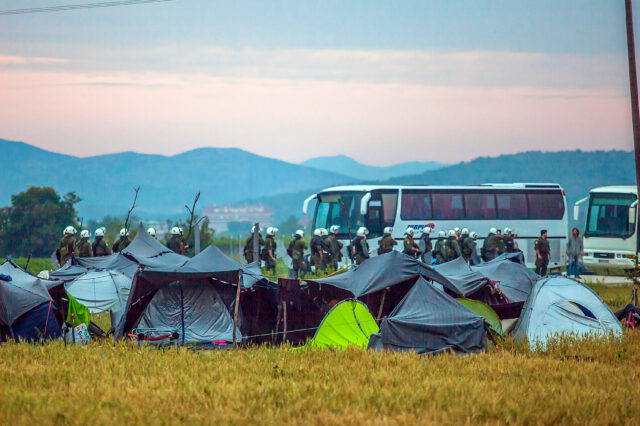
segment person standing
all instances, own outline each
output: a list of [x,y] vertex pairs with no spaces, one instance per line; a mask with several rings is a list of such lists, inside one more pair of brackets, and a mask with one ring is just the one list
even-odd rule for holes
[[[246,240],[243,252],[245,258],[247,263],[253,263],[254,259],[253,240],[255,231],[255,224],[251,230],[251,234]],[[261,247],[264,246],[264,241],[261,234],[258,232],[258,243],[257,252],[260,253],[261,251]]]
[[487,262],[494,259],[498,254],[499,249],[498,248],[498,240],[497,235],[496,237],[497,232],[496,228],[491,228],[488,235],[485,239],[482,249],[482,254],[483,260]]
[[476,232],[471,232],[470,236],[472,240],[473,244],[472,252],[471,257],[472,265],[477,265],[481,263],[482,261],[478,255],[477,248],[477,240],[479,236]]
[[333,270],[337,270],[339,263],[342,259],[342,249],[344,245],[338,240],[337,235],[340,228],[337,224],[330,227],[330,234],[326,240],[329,249],[330,255],[330,260],[329,265]]
[[472,256],[475,244],[473,240],[470,236],[470,232],[467,228],[463,228],[461,232],[461,237],[462,239],[460,244],[461,248],[462,256],[468,264],[472,264]]
[[404,246],[403,253],[408,255],[414,258],[418,257],[420,253],[420,249],[413,239],[414,233],[414,229],[410,227],[405,231]]
[[430,264],[433,258],[433,249],[430,237],[431,227],[427,226],[424,229],[422,234],[420,238],[424,243],[425,248],[423,253],[421,255],[421,260],[426,264]]
[[356,265],[360,265],[369,258],[369,246],[366,240],[366,235],[369,231],[364,227],[360,227],[357,231],[354,239],[352,243],[353,250],[353,254]]
[[73,226],[67,226],[63,232],[63,237],[60,241],[58,251],[57,249],[56,253],[60,266],[63,267],[72,256],[78,256],[77,240],[74,236],[77,231]]
[[393,251],[393,246],[397,245],[397,241],[392,237],[392,227],[385,227],[383,232],[383,236],[379,242],[379,246],[377,251],[378,255],[384,254]]
[[323,248],[322,233],[322,229],[318,228],[314,230],[314,235],[311,239],[310,244],[311,260],[314,266],[316,274],[323,270]]
[[104,228],[97,228],[94,233],[95,237],[94,242],[92,246],[92,249],[94,256],[98,257],[110,255],[112,254],[112,251],[104,240]]
[[307,246],[303,239],[304,234],[304,230],[297,230],[290,246],[291,250],[292,263],[294,278],[296,279],[300,279],[304,278],[306,266],[304,260],[304,250],[307,249]]
[[271,271],[275,276],[276,270],[276,253],[277,245],[275,241],[275,236],[278,229],[274,227],[268,227],[267,230],[267,235],[264,242],[264,247],[262,253],[262,258],[265,262],[265,267],[267,271]]
[[547,230],[541,230],[541,234],[540,238],[536,239],[535,243],[536,259],[536,273],[542,277],[546,276],[551,253],[548,238]]
[[446,255],[447,261],[451,261],[456,259],[462,256],[462,253],[457,238],[457,234],[455,230],[449,230],[449,237],[446,242]]
[[171,236],[167,243],[167,247],[174,252],[178,254],[184,255],[185,251],[185,246],[180,234],[180,229],[177,227],[173,227],[170,232]]
[[82,230],[80,236],[81,238],[78,244],[78,251],[80,257],[93,257],[93,252],[91,244],[89,241],[90,234],[88,230],[84,229],[86,230]]
[[119,252],[125,249],[131,242],[129,238],[129,232],[127,229],[123,228],[120,231],[119,235],[120,235],[119,239],[114,243],[112,247],[112,251],[115,253]]
[[441,264],[446,262],[446,232],[442,230],[438,232],[438,235],[433,252],[433,254],[435,257],[437,264]]
[[583,241],[583,237],[581,236],[578,228],[573,228],[572,232],[569,238],[568,243],[566,247],[566,252],[568,264],[567,269],[567,277],[572,275],[576,278],[579,278],[579,261],[583,254],[584,248]]

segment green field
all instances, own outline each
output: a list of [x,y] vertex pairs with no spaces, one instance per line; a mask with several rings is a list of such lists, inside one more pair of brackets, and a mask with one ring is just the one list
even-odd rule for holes
[[[66,346],[59,342],[40,345],[10,343],[0,347],[0,420],[1,424],[86,423],[265,423],[358,424],[366,422],[381,423],[558,423],[635,424],[640,416],[640,369],[640,331],[627,331],[622,339],[554,342],[543,352],[532,352],[508,338],[498,349],[492,346],[488,353],[464,356],[442,355],[434,357],[422,357],[412,354],[375,353],[352,349],[344,351],[326,350],[291,351],[288,347],[256,347],[226,351],[159,350],[124,342],[94,341],[86,347]],[[594,287],[614,310],[624,306],[630,299],[630,287]]]

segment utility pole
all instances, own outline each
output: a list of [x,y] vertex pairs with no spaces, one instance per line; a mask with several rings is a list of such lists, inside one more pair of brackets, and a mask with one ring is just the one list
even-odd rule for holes
[[[635,45],[633,25],[632,4],[632,0],[625,0],[626,25],[628,54],[629,74],[631,102],[635,160],[636,174],[636,181],[638,188],[638,193],[640,196],[640,116],[638,100],[638,88],[636,64],[635,53]],[[637,239],[638,243],[636,246],[636,260],[640,251],[640,239]],[[635,225],[637,229],[637,225],[637,219]],[[636,207],[637,210],[640,206]]]

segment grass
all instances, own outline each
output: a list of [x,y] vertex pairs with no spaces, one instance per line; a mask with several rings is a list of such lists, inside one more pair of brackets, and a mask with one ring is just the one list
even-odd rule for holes
[[[31,258],[29,262],[28,268],[28,272],[34,275],[36,275],[43,270],[52,270],[51,260],[47,258]],[[16,264],[22,268],[24,268],[26,264],[27,258],[22,257],[18,258],[14,258],[12,259]],[[6,260],[4,258],[0,258],[0,264]]]
[[[252,347],[240,350],[222,351],[160,350],[123,342],[93,341],[86,347],[66,346],[59,342],[36,345],[10,343],[0,347],[0,424],[215,423],[317,424],[406,423],[545,423],[635,424],[640,416],[640,369],[640,331],[626,331],[622,339],[559,339],[549,343],[545,351],[532,351],[510,339],[487,353],[464,356],[443,355],[432,357],[420,357],[411,353],[376,353],[353,349],[342,351],[309,349],[293,351],[286,347]],[[631,286],[608,287],[594,284],[594,289],[614,311],[630,301]],[[98,322],[109,318],[97,317]]]

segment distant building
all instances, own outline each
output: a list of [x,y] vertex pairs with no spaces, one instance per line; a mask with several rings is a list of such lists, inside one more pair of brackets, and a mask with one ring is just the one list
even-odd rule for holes
[[273,226],[274,211],[271,207],[263,205],[246,205],[242,206],[226,205],[219,206],[213,205],[203,207],[203,215],[209,217],[211,228],[215,229],[216,233],[231,232],[246,232],[243,230],[235,229],[238,225],[243,223],[248,224],[260,223],[261,227]]

